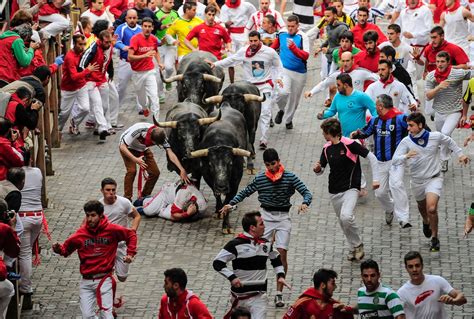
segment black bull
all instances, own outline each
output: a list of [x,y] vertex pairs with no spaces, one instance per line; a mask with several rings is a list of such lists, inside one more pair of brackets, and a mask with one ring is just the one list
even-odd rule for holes
[[218,67],[211,69],[210,65],[205,60],[213,62],[217,61],[214,55],[208,52],[201,51],[197,51],[188,54],[181,60],[177,71],[177,75],[171,77],[167,79],[162,79],[167,83],[177,81],[178,102],[182,102],[186,99],[196,104],[201,105],[209,114],[213,110],[212,105],[205,104],[203,100],[207,97],[218,94],[222,87],[225,77],[222,68]]
[[[265,100],[265,96],[260,96],[260,90],[253,84],[243,81],[232,84],[225,88],[221,95],[212,96],[204,100],[205,102],[211,104],[220,103],[220,107],[226,106],[230,106],[243,114],[246,122],[246,128],[248,135],[248,149],[251,153],[253,158],[255,155],[255,145],[254,147],[256,133],[261,111],[261,103]],[[247,169],[252,170],[254,169],[253,163],[250,158],[247,163]]]
[[[192,158],[201,158],[202,176],[212,190],[216,198],[216,213],[236,195],[243,173],[243,155],[248,157],[252,154],[247,150],[247,137],[245,120],[242,114],[238,111],[227,106],[220,108],[221,115],[221,119],[209,125],[204,132],[203,138],[200,144],[200,149],[191,153]],[[223,233],[232,233],[227,213],[223,218],[223,222],[222,227]],[[225,195],[224,201],[222,201],[221,195]]]

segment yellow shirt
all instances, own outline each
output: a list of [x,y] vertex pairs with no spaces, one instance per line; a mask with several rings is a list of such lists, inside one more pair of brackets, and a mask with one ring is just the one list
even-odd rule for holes
[[[190,31],[196,26],[203,23],[203,20],[197,17],[192,18],[194,19],[189,20],[185,20],[181,18],[176,19],[174,23],[167,29],[167,34],[173,37],[178,39],[179,43],[177,51],[178,56],[184,56],[192,51],[184,44],[184,40]],[[198,39],[192,39],[191,42],[193,46],[198,47]]]

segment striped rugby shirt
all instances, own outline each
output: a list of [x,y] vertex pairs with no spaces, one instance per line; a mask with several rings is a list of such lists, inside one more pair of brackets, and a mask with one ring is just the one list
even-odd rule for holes
[[[120,137],[120,145],[125,144],[128,148],[138,152],[144,152],[148,148],[143,142],[146,136],[148,129],[155,125],[150,123],[140,122],[133,125],[126,130]],[[171,147],[166,137],[166,139],[162,146],[165,150],[166,149]]]
[[[449,114],[460,111],[463,109],[462,101],[463,94],[462,89],[462,81],[471,79],[471,71],[467,70],[457,69],[452,68],[447,80],[449,84],[448,88],[440,91],[433,99],[433,109],[440,114]],[[439,84],[434,77],[435,71],[431,71],[426,77],[425,87],[425,91],[432,90]]]
[[303,204],[310,205],[312,200],[312,196],[310,192],[301,180],[293,173],[285,170],[281,179],[276,182],[272,182],[265,174],[265,172],[260,172],[250,184],[236,195],[229,203],[231,205],[235,205],[251,195],[258,190],[258,200],[260,203],[262,208],[269,211],[289,211],[291,207],[290,198],[297,190],[303,197]]
[[[266,292],[267,288],[267,268],[266,264],[269,257],[277,277],[285,277],[284,269],[278,252],[273,250],[272,245],[268,240],[262,238],[255,242],[249,233],[244,232],[242,236],[240,235],[227,243],[224,247],[218,254],[213,262],[213,268],[225,277],[230,281],[236,278],[240,279],[243,285],[238,288],[232,286],[231,291],[237,295],[243,295],[256,292]],[[262,282],[261,284],[249,285],[244,284],[250,281]],[[227,263],[232,261],[232,270],[227,267]]]
[[400,315],[404,314],[403,304],[396,292],[389,287],[379,283],[379,287],[374,292],[368,293],[365,286],[358,289],[358,310],[361,319],[373,318],[384,319],[392,319]]

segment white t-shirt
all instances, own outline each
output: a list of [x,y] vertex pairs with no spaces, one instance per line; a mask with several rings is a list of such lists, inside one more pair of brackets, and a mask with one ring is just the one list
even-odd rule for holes
[[[413,48],[405,43],[401,42],[399,46],[394,48],[396,52],[395,60],[401,64],[407,70],[409,61],[413,60],[411,53],[413,50]],[[385,41],[378,46],[379,50],[386,46],[393,46],[389,41]]]
[[109,205],[104,203],[104,197],[99,200],[104,206],[104,213],[107,217],[110,223],[122,226],[128,228],[129,226],[129,221],[128,216],[132,211],[132,206],[131,202],[127,199],[121,196],[117,196],[117,198],[113,205]]
[[20,212],[24,212],[39,211],[43,210],[41,199],[42,181],[43,177],[40,169],[35,167],[23,167],[25,174],[25,184],[21,192],[22,197],[21,202]]
[[[145,144],[140,141],[140,139],[145,139],[148,129],[154,125],[150,123],[140,122],[135,124],[130,127],[121,135],[120,140],[120,145],[126,144],[128,148],[140,152],[144,152],[148,148]],[[168,142],[165,138],[165,143],[163,144],[163,148],[171,148]]]
[[444,304],[438,301],[439,297],[442,295],[449,294],[454,288],[442,277],[434,275],[425,275],[425,279],[421,285],[414,285],[409,281],[402,286],[398,291],[398,295],[404,304],[405,315],[407,319],[443,319],[447,318],[447,314],[444,308]]

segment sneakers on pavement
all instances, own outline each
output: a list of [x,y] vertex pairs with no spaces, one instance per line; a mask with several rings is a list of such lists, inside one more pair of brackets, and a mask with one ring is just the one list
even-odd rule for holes
[[432,235],[432,230],[430,229],[430,225],[428,224],[423,223],[423,233],[426,238],[430,238]]
[[275,295],[275,300],[274,298],[275,306],[275,307],[280,308],[284,307],[285,305],[283,301],[283,297],[282,294],[279,294]]
[[105,143],[106,139],[106,137],[110,135],[108,131],[102,131],[101,133],[100,131],[99,138],[99,143]]
[[271,117],[269,125],[270,127],[274,127],[275,124],[272,118]]
[[387,225],[391,225],[394,217],[394,213],[392,212],[385,212],[385,220]]
[[439,252],[440,250],[440,242],[438,238],[434,237],[431,239],[431,243],[430,248],[431,252]]
[[165,86],[166,91],[171,91],[172,89],[172,83],[166,83]]
[[73,135],[79,135],[80,133],[79,129],[78,128],[75,124],[75,123],[71,118],[69,129],[69,133]]
[[283,117],[284,113],[284,111],[283,110],[279,110],[275,118],[274,122],[277,124],[281,124],[282,122]]
[[400,227],[403,229],[410,228],[413,226],[408,222],[406,222],[400,221]]
[[291,122],[286,124],[286,129],[293,129],[293,123]]
[[449,164],[448,160],[443,160],[445,161],[441,161],[441,172],[443,172],[444,173],[448,171],[448,162]]
[[259,146],[259,149],[262,150],[266,150],[267,148],[267,144],[263,142],[261,142]]
[[362,260],[365,255],[364,248],[363,244],[361,244],[361,245],[355,248],[354,252],[354,256],[355,260],[359,261]]

